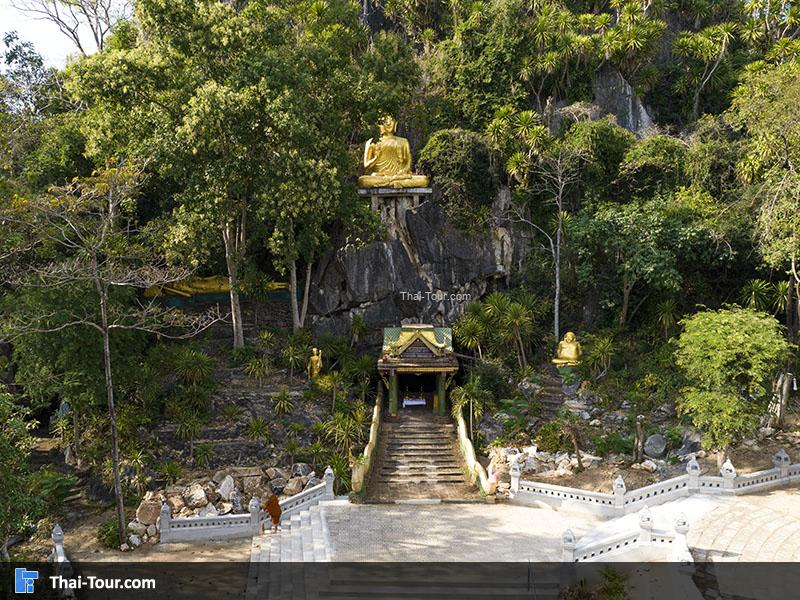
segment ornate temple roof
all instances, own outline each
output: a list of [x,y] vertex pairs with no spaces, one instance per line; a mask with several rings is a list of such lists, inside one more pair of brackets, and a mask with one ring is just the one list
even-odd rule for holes
[[408,325],[400,327],[384,328],[384,338],[381,357],[378,361],[378,370],[383,371],[395,370],[399,372],[437,372],[444,371],[451,372],[458,369],[458,363],[453,353],[452,338],[452,328],[436,327],[429,325]]

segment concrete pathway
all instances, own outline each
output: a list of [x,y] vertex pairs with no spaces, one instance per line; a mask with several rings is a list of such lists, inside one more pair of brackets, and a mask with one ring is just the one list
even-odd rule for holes
[[460,562],[561,561],[561,534],[569,527],[579,536],[600,523],[596,517],[565,513],[549,508],[534,508],[504,504],[458,504],[444,503],[423,505],[334,505],[325,507],[333,561],[369,562],[374,561],[456,561]]

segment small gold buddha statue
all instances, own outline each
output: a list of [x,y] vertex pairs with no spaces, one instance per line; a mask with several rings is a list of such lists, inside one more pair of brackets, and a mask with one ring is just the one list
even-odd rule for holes
[[380,140],[374,143],[372,137],[365,143],[363,162],[365,174],[359,178],[359,187],[364,188],[380,187],[399,188],[406,188],[427,187],[429,182],[426,176],[412,174],[411,166],[411,153],[408,140],[395,135],[397,123],[393,117],[385,116],[379,124],[381,135]]
[[323,365],[322,360],[322,351],[316,348],[313,348],[311,357],[309,359],[307,367],[307,372],[309,381],[314,381],[318,379]]
[[581,346],[573,332],[567,332],[559,343],[557,348],[556,357],[551,362],[557,366],[576,366],[580,361],[582,354]]

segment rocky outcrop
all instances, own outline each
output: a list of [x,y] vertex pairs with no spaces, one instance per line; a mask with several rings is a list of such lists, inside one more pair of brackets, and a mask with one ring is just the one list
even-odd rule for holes
[[618,125],[640,136],[654,125],[653,121],[633,88],[616,68],[607,63],[597,71],[593,85],[594,101],[604,112],[612,115],[616,118]]
[[[360,315],[368,327],[378,332],[384,326],[423,322],[439,325],[450,325],[460,316],[470,299],[476,299],[495,287],[504,286],[513,266],[521,260],[525,246],[514,232],[504,227],[489,226],[481,233],[469,233],[459,230],[449,222],[434,199],[400,215],[396,238],[375,242],[358,249],[347,249],[327,255],[318,266],[311,301],[314,313],[313,326],[317,333],[347,334],[353,315]],[[493,207],[494,214],[501,217],[509,202],[509,190],[501,190]]]

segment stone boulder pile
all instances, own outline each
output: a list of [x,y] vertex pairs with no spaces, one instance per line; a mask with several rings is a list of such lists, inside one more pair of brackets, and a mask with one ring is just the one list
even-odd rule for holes
[[163,504],[169,505],[172,518],[212,517],[220,515],[245,513],[252,497],[258,497],[262,507],[273,493],[284,499],[324,482],[308,463],[296,463],[288,467],[233,467],[219,470],[206,477],[178,482],[163,489],[147,492],[137,509],[135,519],[128,524],[129,535],[127,547],[135,548],[145,543],[157,541],[160,511]]

